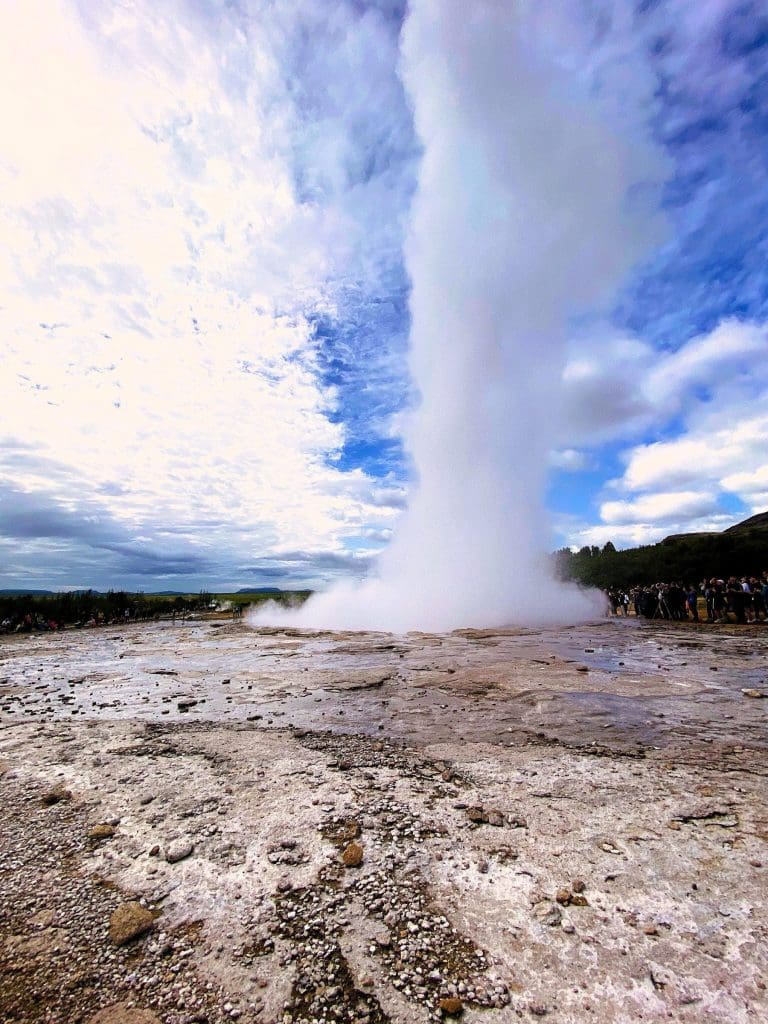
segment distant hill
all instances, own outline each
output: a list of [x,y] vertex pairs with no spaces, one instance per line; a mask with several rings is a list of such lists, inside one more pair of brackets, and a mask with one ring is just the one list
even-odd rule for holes
[[759,513],[727,529],[723,532],[728,533],[756,530],[768,530],[768,510],[767,512]]
[[677,580],[684,583],[699,583],[703,578],[759,575],[768,570],[768,511],[753,516],[721,532],[670,535],[658,543],[619,551],[609,542],[603,547],[584,547],[576,554],[565,548],[554,555],[558,574],[564,578],[603,588],[651,584],[655,582]]
[[12,597],[21,596],[41,596],[50,595],[54,593],[53,591],[42,589],[12,588],[8,588],[6,589],[0,589],[0,595]]
[[283,593],[282,588],[276,587],[248,587],[239,589],[236,593],[241,594],[245,594],[274,593]]

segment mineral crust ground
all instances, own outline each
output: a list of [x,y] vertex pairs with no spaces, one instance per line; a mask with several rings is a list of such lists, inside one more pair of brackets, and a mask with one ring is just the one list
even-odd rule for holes
[[563,1024],[663,1021],[728,1024],[768,1021],[768,791],[768,629],[615,620],[560,630],[463,630],[448,634],[320,633],[209,620],[3,637],[0,646],[0,1021],[62,1024],[309,1024],[315,1022],[424,1024],[442,1019],[492,1024],[540,1019]]

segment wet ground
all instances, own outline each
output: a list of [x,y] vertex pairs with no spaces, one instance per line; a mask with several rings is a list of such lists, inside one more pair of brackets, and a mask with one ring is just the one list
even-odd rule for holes
[[767,747],[766,702],[745,698],[744,690],[768,691],[768,629],[764,627],[715,627],[618,619],[572,628],[537,630],[466,630],[445,634],[322,633],[303,630],[254,629],[241,622],[205,621],[10,637],[0,643],[0,713],[3,717],[98,718],[235,722],[393,736],[415,744],[453,739],[498,743],[515,742],[520,733],[573,744],[604,743],[661,747],[688,742]]

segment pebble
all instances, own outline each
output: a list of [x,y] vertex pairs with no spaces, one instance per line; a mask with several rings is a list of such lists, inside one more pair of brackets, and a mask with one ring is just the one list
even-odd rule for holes
[[547,900],[543,900],[535,904],[532,911],[534,918],[542,924],[548,926],[553,927],[560,924],[562,920],[562,913],[558,905]]
[[136,901],[128,901],[117,907],[110,917],[109,926],[109,937],[115,945],[120,946],[144,934],[152,928],[155,918],[153,914]]
[[450,1016],[457,1016],[463,1014],[464,1006],[462,1000],[457,997],[446,997],[439,1000],[438,1009],[443,1013]]
[[342,861],[347,868],[358,867],[363,863],[364,855],[363,847],[358,842],[352,842],[345,847],[342,853]]
[[115,827],[107,823],[101,823],[93,826],[88,833],[88,838],[92,840],[100,840],[110,838],[115,835]]
[[41,801],[44,806],[52,806],[58,803],[72,800],[72,792],[62,785],[57,785],[44,792],[41,797]]
[[182,838],[172,841],[167,847],[165,855],[165,860],[170,864],[178,862],[190,856],[194,849],[194,845],[191,840]]

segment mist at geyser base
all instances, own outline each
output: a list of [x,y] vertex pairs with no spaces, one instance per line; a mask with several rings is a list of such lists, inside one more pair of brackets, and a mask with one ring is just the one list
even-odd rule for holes
[[543,503],[550,452],[564,438],[558,396],[569,321],[574,315],[607,303],[624,275],[648,245],[653,217],[636,202],[642,186],[658,173],[654,152],[627,111],[627,103],[640,109],[652,89],[639,72],[629,83],[624,66],[613,83],[611,56],[584,42],[566,4],[542,15],[536,3],[502,4],[489,0],[414,0],[402,33],[401,69],[423,151],[405,255],[412,284],[410,370],[421,399],[407,427],[405,440],[419,476],[391,544],[380,557],[377,576],[361,585],[343,584],[312,598],[298,612],[264,611],[256,619],[311,627],[438,631],[469,626],[528,625],[585,621],[602,612],[601,597],[554,581],[543,554],[552,547]]

